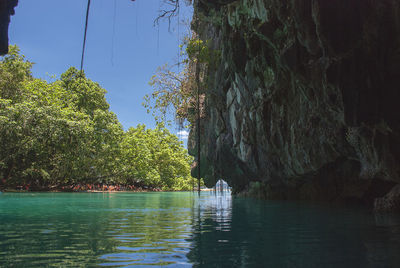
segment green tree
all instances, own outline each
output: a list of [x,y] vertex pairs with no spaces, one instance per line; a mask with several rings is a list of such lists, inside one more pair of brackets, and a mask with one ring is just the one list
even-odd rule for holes
[[190,175],[190,165],[192,159],[184,148],[181,141],[167,130],[164,125],[160,123],[155,130],[148,129],[143,125],[139,125],[135,128],[130,128],[125,134],[123,142],[123,153],[125,177],[128,178],[129,182],[161,188],[165,190],[189,190],[192,183],[192,179]]
[[6,99],[10,99],[16,101],[20,99],[21,92],[20,91],[20,83],[25,81],[31,78],[31,70],[33,63],[25,60],[25,56],[21,55],[19,48],[15,45],[10,45],[9,48],[9,53],[4,56],[0,64],[0,98]]
[[19,54],[19,47],[11,46],[9,55],[3,57],[0,63],[0,183],[7,186],[29,185],[39,188],[61,185],[71,185],[79,183],[132,183],[172,190],[189,189],[190,182],[189,167],[191,160],[178,138],[172,134],[161,124],[154,131],[142,125],[124,132],[115,114],[110,111],[105,96],[106,91],[98,84],[86,78],[84,73],[74,68],[70,68],[62,74],[60,79],[50,83],[44,80],[33,78],[31,74],[32,63],[26,61],[24,56]]

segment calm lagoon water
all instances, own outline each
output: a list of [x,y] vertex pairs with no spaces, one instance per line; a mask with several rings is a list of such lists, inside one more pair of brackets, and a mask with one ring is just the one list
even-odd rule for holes
[[0,267],[132,267],[153,265],[157,266],[166,265],[173,267],[355,267],[400,267],[400,219],[394,215],[375,215],[365,210],[303,203],[267,201],[239,198],[233,198],[228,194],[215,195],[211,192],[205,192],[200,195],[188,193],[0,193]]

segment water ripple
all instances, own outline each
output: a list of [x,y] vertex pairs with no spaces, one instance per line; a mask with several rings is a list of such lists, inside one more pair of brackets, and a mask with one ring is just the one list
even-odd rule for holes
[[188,267],[325,267],[397,267],[400,262],[400,218],[393,216],[379,216],[355,209],[345,208],[337,209],[316,205],[285,202],[264,201],[236,198],[226,195],[216,196],[210,193],[203,193],[199,196],[188,193],[121,193],[110,195],[86,194],[5,194],[0,197],[0,267],[91,267],[96,266],[119,267],[153,266]]

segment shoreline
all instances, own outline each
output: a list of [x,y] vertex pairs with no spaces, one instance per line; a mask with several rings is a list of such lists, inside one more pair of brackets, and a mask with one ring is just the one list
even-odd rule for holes
[[[27,190],[21,189],[23,190],[15,189],[0,189],[0,193],[144,193],[149,192],[147,193],[162,192],[192,192],[192,190],[160,190],[162,189],[152,190],[145,189],[137,190],[58,190],[60,189],[54,190]],[[201,192],[211,191],[214,189],[210,189],[209,188],[205,189],[201,189]],[[193,191],[197,193],[197,190]]]
[[76,185],[52,186],[36,187],[32,187],[29,185],[23,185],[11,187],[4,187],[0,188],[0,192],[13,192],[17,193],[30,192],[158,192],[163,191],[159,188],[155,188],[143,186],[143,187],[139,186],[127,185],[106,185],[96,184],[98,185],[90,184],[78,184]]
[[[159,190],[161,189],[155,190],[103,190],[83,190],[79,191],[63,190],[29,190],[7,189],[0,189],[0,193],[144,193],[149,192],[147,193],[160,192],[193,192],[191,191],[193,190]],[[204,192],[213,191],[213,189],[211,188],[205,188],[207,189],[202,189],[199,191]],[[197,192],[197,190],[193,191],[194,192]]]

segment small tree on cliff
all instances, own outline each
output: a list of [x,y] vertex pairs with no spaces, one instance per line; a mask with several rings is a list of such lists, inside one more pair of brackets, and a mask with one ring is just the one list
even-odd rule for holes
[[[158,68],[156,74],[152,76],[149,83],[153,88],[153,92],[149,95],[145,95],[143,105],[146,108],[148,113],[151,113],[157,122],[165,122],[166,114],[172,111],[175,119],[181,127],[196,121],[196,96],[198,87],[204,88],[204,83],[203,79],[208,65],[213,64],[220,58],[218,51],[211,50],[209,41],[204,42],[192,36],[190,38],[186,36],[180,46],[182,59],[181,61],[172,65],[167,64]],[[200,66],[199,70],[200,81],[196,81],[196,65]],[[178,70],[177,66],[183,66],[182,72]],[[204,97],[201,96],[201,100],[204,101]]]

